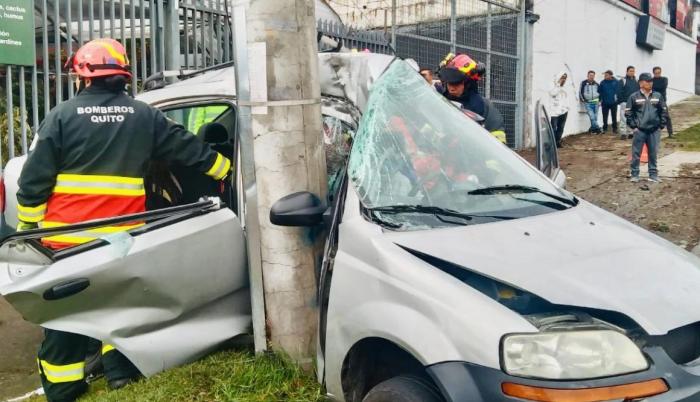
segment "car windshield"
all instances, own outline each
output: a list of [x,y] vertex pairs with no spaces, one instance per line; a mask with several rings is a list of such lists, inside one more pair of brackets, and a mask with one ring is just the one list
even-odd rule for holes
[[506,147],[427,84],[418,73],[402,60],[395,60],[374,85],[351,152],[348,172],[350,180],[369,216],[387,227],[399,230],[413,230],[443,226],[472,224],[525,217],[569,208],[577,204],[577,200],[548,180],[530,165]]

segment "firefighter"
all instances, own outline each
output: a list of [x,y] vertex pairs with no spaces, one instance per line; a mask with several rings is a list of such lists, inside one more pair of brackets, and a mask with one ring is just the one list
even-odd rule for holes
[[[125,91],[126,84],[131,78],[128,59],[124,48],[119,42],[109,39],[98,39],[84,44],[66,64],[77,77],[78,95],[55,107],[39,127],[37,144],[24,166],[19,180],[18,203],[19,230],[59,227],[90,220],[144,212],[146,195],[144,185],[145,166],[150,159],[170,161],[199,170],[217,180],[222,180],[230,174],[231,162],[181,126],[165,117],[159,110],[131,98]],[[72,401],[86,391],[85,362],[89,337],[45,328],[45,337],[38,354],[38,363],[43,387],[49,401]],[[120,388],[141,376],[132,363],[111,345],[103,344],[102,349],[104,369],[110,388]],[[88,242],[106,234],[125,231],[143,224],[139,222],[125,225],[105,227],[83,232],[54,236],[42,239],[46,246],[56,250]]]
[[460,103],[464,109],[474,112],[484,118],[483,127],[502,143],[506,143],[506,135],[504,129],[504,121],[502,115],[488,100],[483,98],[478,92],[478,82],[485,73],[485,67],[482,63],[478,63],[465,54],[456,55],[449,53],[440,65],[439,76],[444,85],[443,95],[449,100]]

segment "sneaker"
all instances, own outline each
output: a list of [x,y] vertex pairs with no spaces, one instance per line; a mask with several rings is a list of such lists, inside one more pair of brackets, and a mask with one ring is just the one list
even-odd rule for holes
[[630,182],[634,183],[638,183],[640,180],[641,179],[637,176],[633,176],[630,178]]
[[627,139],[633,139],[634,135],[632,134],[628,134],[627,137]]
[[661,183],[661,179],[657,176],[652,176],[647,179],[649,182],[660,183]]

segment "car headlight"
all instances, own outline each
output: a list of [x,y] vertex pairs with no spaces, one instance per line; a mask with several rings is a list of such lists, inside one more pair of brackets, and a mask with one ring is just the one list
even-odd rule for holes
[[581,330],[577,331],[545,332],[541,333],[507,335],[502,342],[502,359],[504,372],[514,376],[545,379],[563,380],[586,379],[618,375],[645,370],[650,366],[639,348],[626,335],[610,330]]

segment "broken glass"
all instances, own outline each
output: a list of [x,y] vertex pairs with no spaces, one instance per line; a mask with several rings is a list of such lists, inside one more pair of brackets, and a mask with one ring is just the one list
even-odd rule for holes
[[[529,214],[543,213],[539,209],[550,212],[554,209],[528,201],[552,201],[539,193],[507,193],[469,194],[474,190],[487,187],[515,185],[532,187],[566,197],[553,183],[511,151],[429,86],[416,71],[403,61],[396,59],[374,85],[355,139],[348,166],[349,177],[364,206],[369,209],[402,205],[426,206],[446,209],[460,213],[494,216],[507,216],[515,210],[526,208]],[[444,226],[444,222],[412,213],[390,216],[376,212],[387,217],[395,228],[403,222],[403,229],[424,228],[426,224]],[[524,216],[521,210],[516,216]]]
[[351,147],[354,135],[354,129],[337,117],[329,116],[323,116],[323,137],[327,168],[329,196],[334,196],[338,187],[341,170],[346,164]]

